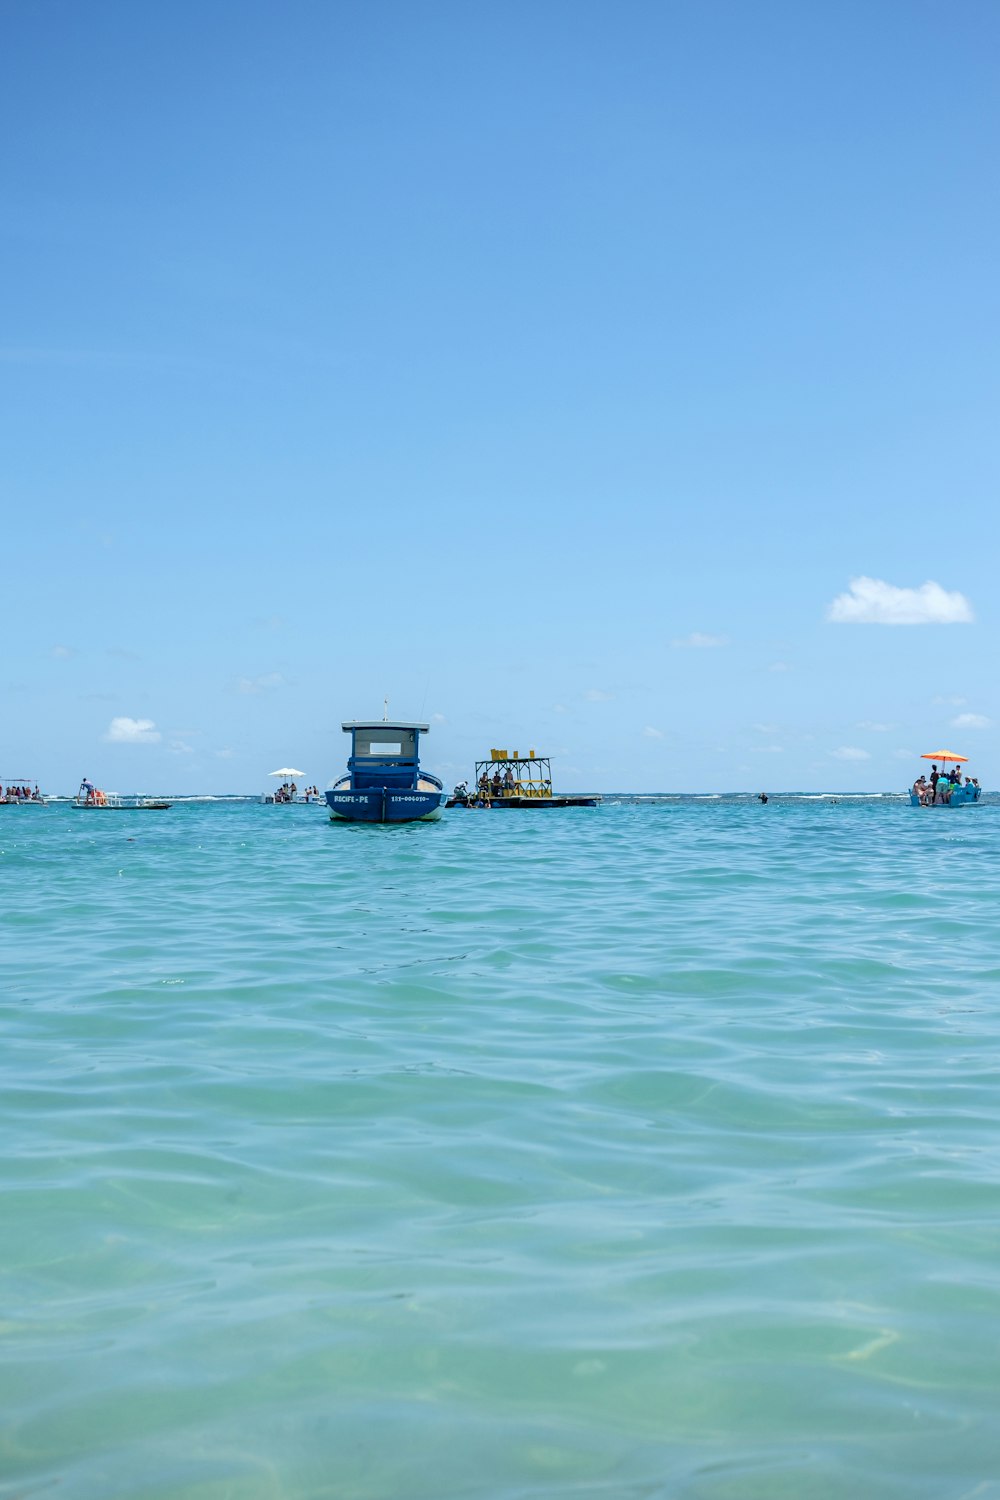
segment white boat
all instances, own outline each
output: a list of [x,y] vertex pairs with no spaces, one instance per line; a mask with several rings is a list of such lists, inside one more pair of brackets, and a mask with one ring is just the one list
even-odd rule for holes
[[30,778],[10,777],[0,778],[0,806],[38,807],[47,805],[45,797],[40,793],[37,783]]
[[271,777],[281,777],[285,778],[278,790],[262,793],[261,802],[266,805],[306,805],[322,803],[324,799],[317,787],[312,786],[300,791],[297,782],[294,778],[303,778],[305,773],[295,769],[285,767],[269,773]]
[[73,808],[93,811],[126,810],[168,810],[172,804],[164,799],[149,797],[136,797],[125,799],[118,794],[103,791],[84,778],[76,795],[70,804]]

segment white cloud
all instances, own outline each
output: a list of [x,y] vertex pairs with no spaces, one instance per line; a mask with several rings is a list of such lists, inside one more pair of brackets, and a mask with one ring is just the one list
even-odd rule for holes
[[567,712],[566,706],[560,703],[557,703],[552,706],[552,711],[556,713],[563,713]]
[[238,680],[237,688],[240,693],[247,694],[256,694],[274,689],[285,685],[285,680],[281,673],[274,672],[253,678],[242,677]]
[[981,729],[990,727],[991,723],[990,719],[984,715],[973,713],[963,713],[951,720],[951,727],[962,729]]
[[778,661],[773,663],[768,667],[768,671],[774,673],[780,673],[787,672],[792,670],[791,666],[787,663],[782,661]]
[[234,751],[228,747],[214,751],[215,757],[225,760],[230,759],[234,757]]
[[193,747],[181,740],[176,738],[168,741],[166,749],[171,753],[176,754],[190,754],[194,753]]
[[763,723],[757,723],[753,725],[754,730],[765,735],[774,735],[778,732],[778,727],[774,725]]
[[862,721],[855,727],[865,731],[877,733],[884,733],[891,732],[894,726],[891,724],[869,721]]
[[751,753],[760,754],[775,754],[784,753],[784,747],[779,745],[768,745],[770,746],[751,747]]
[[952,706],[959,707],[964,705],[968,700],[963,696],[935,696],[930,701],[933,706]]
[[156,728],[154,721],[147,719],[136,719],[126,716],[113,717],[104,738],[105,742],[137,744],[158,743],[161,739],[161,734]]
[[671,646],[675,648],[689,648],[704,649],[724,646],[728,644],[728,638],[724,636],[715,636],[698,632],[691,632],[688,636],[671,640]]
[[945,591],[937,582],[928,581],[916,588],[901,588],[881,580],[860,576],[850,580],[848,592],[837,596],[828,608],[827,620],[836,623],[903,625],[967,623],[973,620],[971,605],[961,593]]
[[904,749],[898,749],[893,752],[893,758],[900,760],[912,760],[916,759],[912,751]]
[[663,731],[651,726],[646,725],[643,729],[642,733],[644,737],[655,739],[663,739],[664,735]]
[[831,756],[840,760],[856,762],[865,761],[871,758],[868,752],[862,749],[855,747],[844,746],[830,752]]
[[601,702],[612,701],[616,695],[601,689],[591,688],[585,692],[583,696],[587,701],[596,702]]
[[433,713],[430,722],[436,724],[443,724],[447,722],[445,715],[441,713]]
[[62,644],[58,644],[52,647],[51,656],[60,660],[67,660],[76,655],[76,652],[71,648]]

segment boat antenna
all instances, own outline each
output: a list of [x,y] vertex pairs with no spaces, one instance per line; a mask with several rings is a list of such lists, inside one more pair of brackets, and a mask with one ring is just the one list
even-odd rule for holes
[[383,722],[388,722],[388,699],[386,696],[384,699],[384,703]]

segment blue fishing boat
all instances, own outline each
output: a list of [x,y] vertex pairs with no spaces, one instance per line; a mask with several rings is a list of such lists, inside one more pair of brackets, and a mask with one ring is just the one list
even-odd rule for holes
[[[959,768],[960,764],[967,764],[967,757],[946,750],[926,753],[921,758],[932,762],[932,776],[928,781],[922,774],[909,790],[910,805],[915,806],[956,808],[973,804],[980,800],[981,790],[977,780],[966,776],[963,784]],[[948,766],[953,766],[953,770],[949,773]]]
[[327,789],[325,795],[332,821],[391,823],[434,820],[441,816],[446,794],[439,779],[421,769],[419,763],[419,738],[429,730],[428,724],[382,720],[378,721],[347,721],[341,728],[352,737],[348,771]]

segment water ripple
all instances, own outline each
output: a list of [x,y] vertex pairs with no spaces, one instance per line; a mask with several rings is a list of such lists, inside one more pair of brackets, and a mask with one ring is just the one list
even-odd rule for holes
[[429,828],[336,828],[317,812],[211,802],[104,820],[52,807],[4,824],[0,864],[5,890],[2,1092],[5,1305],[0,1330],[0,1496],[58,1494],[69,1500],[320,1500],[577,1497],[743,1500],[1000,1496],[996,1420],[1000,1152],[996,804],[930,817],[893,800],[721,800],[615,804],[551,816],[456,814]]

